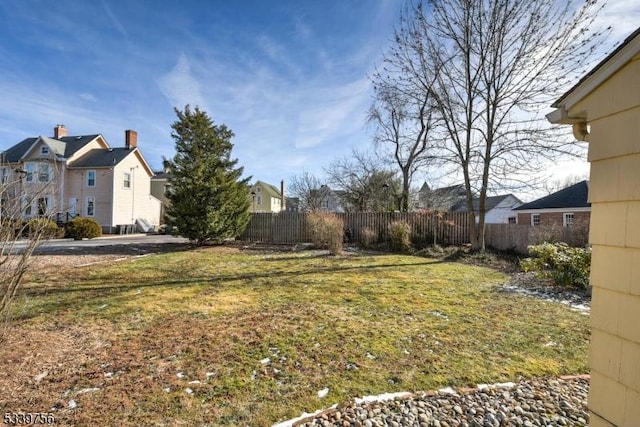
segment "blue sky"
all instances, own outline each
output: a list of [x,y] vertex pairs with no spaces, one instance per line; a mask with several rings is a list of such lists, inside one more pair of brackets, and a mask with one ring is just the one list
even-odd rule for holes
[[[224,123],[235,132],[233,155],[245,169],[245,175],[275,184],[305,171],[319,175],[332,160],[349,154],[351,147],[370,148],[371,135],[364,120],[371,101],[369,76],[385,50],[399,11],[400,0],[218,0],[155,1],[2,0],[0,8],[0,149],[5,149],[29,136],[52,135],[54,124],[65,124],[71,135],[101,133],[113,147],[124,145],[124,129],[137,130],[140,149],[154,169],[160,168],[162,156],[171,157],[175,153],[169,125],[175,120],[174,106],[199,105],[218,123]],[[610,0],[599,22],[614,25],[611,45],[635,29],[640,21],[640,6],[631,7],[627,0]]]

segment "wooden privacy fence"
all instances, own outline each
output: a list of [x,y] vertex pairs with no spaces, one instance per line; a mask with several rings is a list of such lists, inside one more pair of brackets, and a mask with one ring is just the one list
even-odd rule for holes
[[[410,225],[413,241],[426,244],[434,243],[434,236],[436,244],[464,244],[469,243],[469,215],[465,213],[434,213],[413,212],[409,213],[391,212],[383,213],[336,213],[335,215],[343,220],[345,229],[349,228],[352,234],[352,241],[359,242],[364,229],[372,230],[381,242],[387,239],[388,227],[393,221],[403,221]],[[291,244],[311,242],[306,219],[307,213],[297,212],[281,212],[279,213],[253,213],[249,223],[241,237],[245,241]]]
[[550,226],[540,225],[536,226],[515,224],[485,224],[485,245],[494,249],[501,250],[509,250],[514,251],[520,254],[527,255],[528,251],[527,247],[545,242],[563,242],[575,247],[583,247],[588,243],[589,223],[580,223],[570,227],[565,227],[558,225]]

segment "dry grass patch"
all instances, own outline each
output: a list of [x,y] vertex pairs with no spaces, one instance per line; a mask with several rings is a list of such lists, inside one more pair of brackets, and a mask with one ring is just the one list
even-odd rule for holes
[[[404,390],[425,390],[443,386],[514,380],[518,377],[582,373],[586,370],[588,319],[564,306],[501,292],[497,286],[508,279],[501,273],[489,269],[408,256],[378,255],[320,256],[318,252],[251,253],[230,248],[207,248],[198,250],[155,255],[96,268],[86,267],[61,270],[52,277],[32,276],[18,314],[11,350],[0,355],[0,406],[10,411],[47,411],[54,407],[60,425],[267,425],[356,396]],[[328,397],[320,399],[316,391],[329,387]]]

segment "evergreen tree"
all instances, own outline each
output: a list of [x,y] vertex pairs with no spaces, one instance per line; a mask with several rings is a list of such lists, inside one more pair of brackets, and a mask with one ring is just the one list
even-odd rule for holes
[[167,197],[170,202],[166,216],[167,224],[177,228],[178,233],[200,245],[209,242],[220,242],[228,238],[237,237],[245,228],[249,220],[249,208],[248,185],[250,177],[242,179],[243,167],[236,168],[237,159],[231,159],[233,132],[224,125],[215,125],[208,115],[197,107],[192,111],[188,104],[183,111],[174,108],[178,118],[172,125],[172,136],[176,145],[176,156],[168,163],[170,175],[168,182]]

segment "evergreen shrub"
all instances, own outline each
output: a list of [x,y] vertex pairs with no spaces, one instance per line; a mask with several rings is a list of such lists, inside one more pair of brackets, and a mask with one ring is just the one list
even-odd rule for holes
[[566,243],[544,243],[542,244],[529,246],[528,250],[531,257],[520,261],[520,265],[524,272],[533,271],[537,271],[543,276],[552,278],[557,285],[584,289],[588,289],[590,285],[589,280],[591,260],[591,248],[576,248],[568,246]]
[[28,237],[33,236],[39,236],[46,239],[53,238],[59,238],[64,236],[64,229],[60,228],[56,223],[56,222],[49,218],[34,218],[27,221],[27,222],[24,228]]
[[102,230],[100,226],[94,219],[90,218],[75,218],[68,222],[65,227],[66,231],[66,236],[74,239],[78,240],[86,238],[93,238],[98,237],[102,235]]

